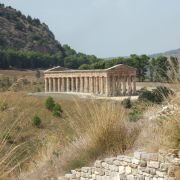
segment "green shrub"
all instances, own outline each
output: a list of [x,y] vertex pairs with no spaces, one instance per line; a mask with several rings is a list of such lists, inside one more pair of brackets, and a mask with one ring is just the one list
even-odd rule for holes
[[138,99],[142,101],[147,101],[154,102],[155,100],[154,94],[150,91],[149,90],[145,90],[141,92]]
[[39,128],[41,124],[41,120],[39,116],[35,115],[37,116],[34,116],[32,120],[32,124],[34,127],[38,127]]
[[133,111],[129,113],[129,121],[134,122],[138,121],[141,117],[142,118],[143,113],[140,111],[135,109],[134,111],[133,109]]
[[132,107],[132,103],[130,99],[131,98],[126,98],[128,99],[124,99],[121,104],[122,104],[124,108],[129,109]]
[[53,115],[59,117],[60,117],[62,112],[63,112],[61,106],[60,105],[56,103],[53,109]]
[[151,102],[160,104],[161,103],[167,98],[172,95],[174,95],[174,92],[170,89],[166,87],[162,86],[161,86],[157,87],[158,88],[151,90],[153,91],[146,90],[142,91],[139,96],[139,100],[145,101],[149,101]]
[[154,96],[154,100],[156,103],[160,103],[163,102],[166,98],[170,98],[168,97],[175,94],[174,93],[171,89],[164,86],[161,86],[157,87],[158,88],[152,90],[152,92]]
[[8,107],[7,103],[4,102],[0,102],[0,110],[1,112],[5,111]]
[[45,104],[46,108],[51,111],[53,111],[53,109],[55,105],[54,99],[50,96],[49,96],[46,101]]

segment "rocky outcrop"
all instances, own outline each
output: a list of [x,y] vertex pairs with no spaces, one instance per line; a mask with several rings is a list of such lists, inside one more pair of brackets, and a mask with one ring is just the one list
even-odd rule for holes
[[88,179],[95,180],[173,180],[177,179],[178,180],[175,176],[175,172],[180,169],[180,150],[174,150],[169,152],[163,151],[159,151],[159,153],[149,153],[140,151],[134,153],[134,156],[122,156],[124,155],[119,156],[96,161],[93,167],[83,167],[80,169],[72,170],[70,174],[67,174],[63,177],[59,177],[59,180],[90,180]]

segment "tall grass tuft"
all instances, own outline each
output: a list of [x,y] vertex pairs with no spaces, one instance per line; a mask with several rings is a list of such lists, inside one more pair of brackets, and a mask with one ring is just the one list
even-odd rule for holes
[[70,109],[63,112],[68,116],[69,123],[71,127],[74,131],[73,138],[70,143],[64,151],[62,156],[60,158],[60,166],[61,170],[69,171],[71,169],[76,168],[87,165],[97,159],[102,157],[115,155],[124,153],[133,147],[133,145],[139,133],[139,128],[136,124],[126,121],[127,117],[127,113],[122,107],[120,103],[110,102],[99,102],[92,101],[86,102],[80,104],[75,101],[75,105]]

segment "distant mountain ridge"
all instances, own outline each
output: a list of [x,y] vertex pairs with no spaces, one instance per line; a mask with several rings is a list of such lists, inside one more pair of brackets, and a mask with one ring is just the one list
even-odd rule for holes
[[167,51],[163,53],[158,53],[150,55],[150,57],[164,56],[166,56],[171,57],[169,56],[179,57],[180,59],[180,48],[178,49]]
[[[148,55],[149,56],[153,58],[154,57],[163,56],[167,56],[168,57],[173,56],[179,58],[180,58],[180,47],[179,49],[171,50],[160,53],[156,53]],[[109,57],[107,58],[103,58],[106,60],[110,60],[115,59],[120,57]],[[126,58],[130,56],[122,56]]]

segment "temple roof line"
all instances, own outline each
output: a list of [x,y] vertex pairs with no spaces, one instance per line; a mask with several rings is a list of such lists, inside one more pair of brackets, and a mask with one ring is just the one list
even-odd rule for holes
[[60,66],[54,67],[43,72],[45,73],[49,73],[53,72],[51,73],[55,72],[56,73],[61,72],[65,73],[64,72],[70,73],[75,72],[106,72],[111,70],[116,69],[120,67],[124,67],[123,66],[130,69],[136,70],[137,69],[130,66],[122,64],[117,64],[119,65],[116,65],[106,69],[101,69],[85,70],[77,70],[65,68]]

